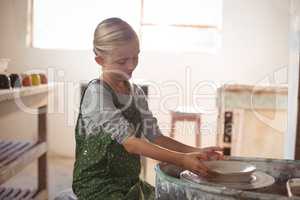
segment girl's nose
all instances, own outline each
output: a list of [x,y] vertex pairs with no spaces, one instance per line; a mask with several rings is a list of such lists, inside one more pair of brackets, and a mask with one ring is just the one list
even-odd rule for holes
[[137,63],[136,62],[132,60],[128,60],[126,68],[129,70],[134,70],[136,67]]
[[129,70],[134,70],[135,69],[135,65],[134,64],[130,64],[127,68]]

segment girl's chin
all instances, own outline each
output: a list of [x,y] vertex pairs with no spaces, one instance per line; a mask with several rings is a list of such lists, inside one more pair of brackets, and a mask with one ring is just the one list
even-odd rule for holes
[[131,75],[128,75],[124,76],[119,76],[115,77],[116,79],[121,80],[127,80],[131,79]]
[[127,80],[131,79],[132,75],[132,73],[116,74],[118,73],[111,73],[107,74],[107,75],[114,79],[119,80]]
[[129,73],[127,79],[130,79],[132,76],[132,72],[130,75]]
[[132,73],[126,73],[125,77],[124,75],[123,78],[124,79],[128,80],[132,77]]

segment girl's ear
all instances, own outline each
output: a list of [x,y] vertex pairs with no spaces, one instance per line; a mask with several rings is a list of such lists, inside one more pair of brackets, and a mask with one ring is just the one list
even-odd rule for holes
[[103,57],[99,56],[97,56],[96,55],[95,60],[99,65],[103,65],[104,64],[104,60]]

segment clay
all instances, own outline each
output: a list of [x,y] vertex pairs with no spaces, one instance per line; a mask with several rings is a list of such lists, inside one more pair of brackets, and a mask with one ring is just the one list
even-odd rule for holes
[[11,87],[14,88],[18,88],[22,86],[21,81],[21,79],[19,75],[17,74],[11,74],[9,75]]
[[23,74],[21,75],[22,79],[22,86],[26,87],[31,86],[32,86],[32,82],[31,77],[30,75]]
[[31,74],[32,85],[35,86],[37,86],[41,84],[40,76],[37,74]]
[[8,76],[4,74],[0,74],[0,89],[10,89],[10,80]]
[[46,75],[42,73],[40,73],[39,76],[40,76],[41,84],[47,84],[48,82]]

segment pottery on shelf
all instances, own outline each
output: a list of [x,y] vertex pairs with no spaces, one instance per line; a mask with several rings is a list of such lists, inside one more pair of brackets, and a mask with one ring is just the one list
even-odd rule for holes
[[8,76],[4,74],[0,74],[0,89],[10,89],[10,80]]
[[37,86],[41,84],[41,82],[39,74],[31,74],[32,85],[35,86]]
[[40,78],[41,84],[47,84],[48,82],[46,75],[42,73],[39,74]]
[[32,83],[31,76],[26,74],[23,74],[21,75],[22,79],[22,86],[26,87],[31,86],[32,86]]
[[9,76],[10,80],[10,84],[12,88],[18,88],[22,86],[21,79],[21,77],[17,74],[10,74]]

